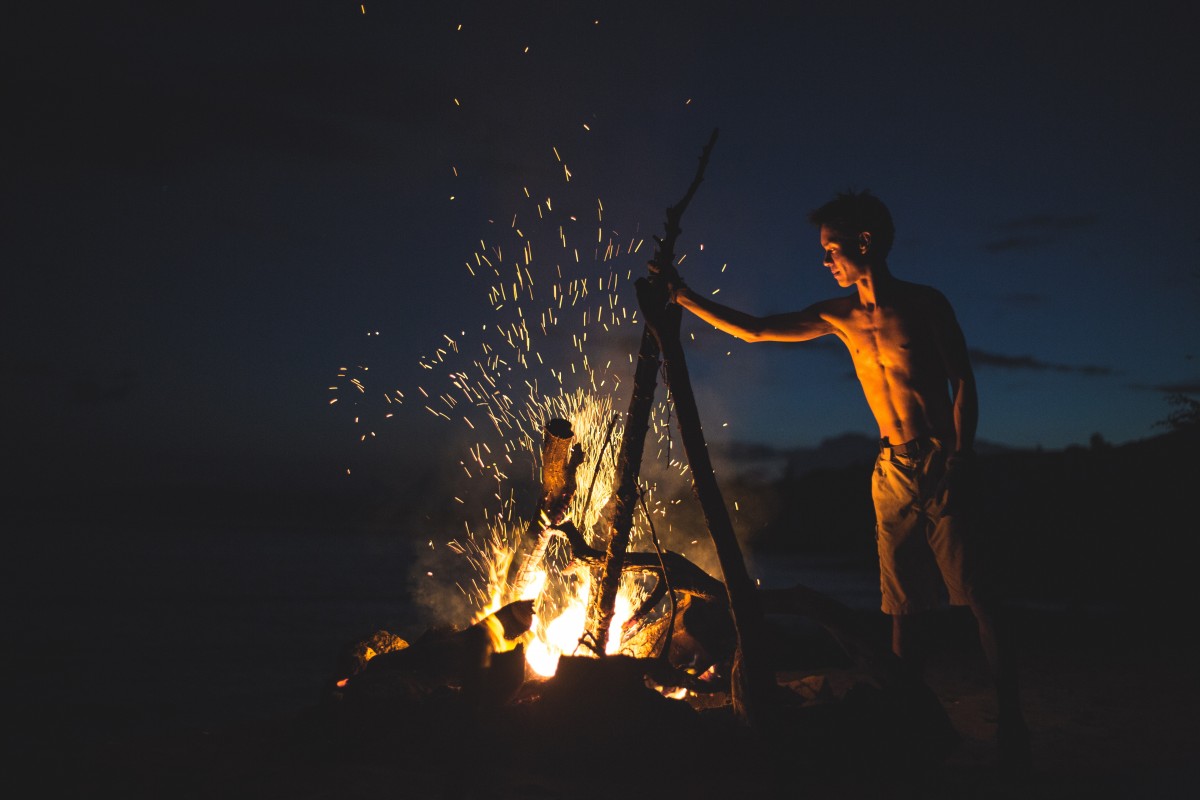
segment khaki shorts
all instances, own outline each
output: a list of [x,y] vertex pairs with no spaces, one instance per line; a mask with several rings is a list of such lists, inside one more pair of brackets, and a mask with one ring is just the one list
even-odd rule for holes
[[931,609],[943,604],[943,592],[951,605],[969,605],[979,592],[979,583],[968,521],[962,513],[945,514],[935,491],[944,473],[946,454],[943,444],[937,439],[923,438],[902,445],[882,447],[873,472],[872,493],[876,516],[876,535],[880,564],[882,611],[890,615],[907,614]]

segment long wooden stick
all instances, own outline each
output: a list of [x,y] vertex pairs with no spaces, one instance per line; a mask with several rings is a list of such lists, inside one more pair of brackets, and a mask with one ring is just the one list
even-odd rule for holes
[[[765,620],[757,591],[750,577],[710,460],[679,336],[679,307],[672,305],[658,314],[652,311],[646,316],[646,324],[658,336],[678,427],[693,479],[693,487],[701,506],[722,570],[738,644],[732,679],[731,692],[735,715],[749,727],[759,727],[770,708],[776,684],[773,669],[768,665]],[[640,301],[645,292],[639,291]]]
[[599,586],[598,597],[592,608],[592,618],[588,627],[592,648],[602,656],[606,651],[609,629],[615,614],[615,603],[629,543],[637,485],[660,363],[658,342],[648,330],[644,330],[638,356],[632,392],[616,468],[618,477],[617,487],[605,511],[605,517],[609,522],[610,534],[604,567]]
[[[766,659],[765,622],[759,598],[745,565],[709,456],[679,334],[682,308],[666,302],[667,280],[676,274],[673,259],[665,262],[652,262],[651,276],[637,281],[639,303],[646,327],[655,337],[664,360],[664,369],[683,445],[693,477],[693,484],[721,565],[738,642],[731,688],[735,714],[748,725],[755,728],[769,707],[776,683]],[[702,178],[704,167],[716,136],[716,131],[705,150],[697,177],[681,204],[668,210],[667,239],[672,246],[679,233],[679,218]]]
[[[609,628],[615,613],[615,604],[629,540],[637,493],[637,485],[660,363],[659,358],[660,349],[659,342],[648,326],[644,326],[632,390],[617,467],[618,483],[606,513],[611,529],[606,560],[589,630],[593,648],[602,655],[606,650]],[[674,206],[667,209],[664,238],[655,237],[657,245],[652,264],[673,270],[675,257],[674,246],[680,231],[679,222],[702,180],[718,132],[715,128],[702,153],[697,171],[684,197]]]

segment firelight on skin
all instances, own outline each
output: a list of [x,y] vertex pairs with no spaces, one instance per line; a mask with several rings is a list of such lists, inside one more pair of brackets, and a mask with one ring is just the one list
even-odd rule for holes
[[[894,278],[888,273],[873,274],[865,257],[872,247],[872,235],[864,230],[851,245],[823,225],[820,235],[825,265],[840,287],[855,287],[856,293],[817,302],[799,311],[758,317],[727,307],[679,286],[673,300],[716,328],[747,342],[803,342],[833,334],[847,347],[866,400],[879,427],[880,438],[903,443],[929,434],[953,443],[955,450],[968,450],[973,446],[977,403],[974,378],[963,337],[950,305],[938,291]],[[953,392],[945,392],[944,383],[950,383]],[[929,321],[924,325],[913,324],[916,319]],[[897,305],[903,305],[905,313],[897,313]]]

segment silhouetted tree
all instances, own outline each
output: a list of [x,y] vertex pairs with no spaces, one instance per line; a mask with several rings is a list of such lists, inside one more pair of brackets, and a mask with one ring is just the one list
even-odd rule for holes
[[1194,431],[1200,430],[1200,401],[1180,393],[1169,395],[1166,401],[1174,407],[1166,418],[1155,423],[1155,427],[1166,427],[1173,432]]

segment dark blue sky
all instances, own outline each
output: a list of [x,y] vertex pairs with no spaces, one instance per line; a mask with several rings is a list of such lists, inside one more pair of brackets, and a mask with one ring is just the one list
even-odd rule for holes
[[[710,130],[721,129],[705,181],[683,221],[682,270],[693,287],[753,313],[791,311],[836,293],[805,213],[843,188],[870,188],[890,205],[899,230],[890,265],[897,276],[939,287],[956,307],[974,357],[981,394],[980,438],[1008,445],[1059,448],[1099,434],[1116,443],[1152,436],[1173,392],[1200,392],[1197,236],[1200,114],[1191,92],[1198,63],[1183,3],[1113,7],[1010,3],[980,11],[961,4],[807,3],[373,3],[310,2],[199,7],[54,6],[12,28],[6,54],[5,261],[2,361],[8,437],[25,476],[48,481],[222,480],[315,483],[344,477],[347,467],[406,461],[444,440],[454,469],[471,434],[460,407],[448,422],[425,411],[518,309],[488,296],[521,267],[539,292],[550,291],[559,270],[592,280],[588,300],[536,344],[546,363],[506,374],[517,389],[536,378],[541,392],[583,355],[571,347],[587,303],[634,308],[631,291],[609,297],[595,282],[641,270],[667,207],[685,190]],[[709,438],[805,447],[846,431],[876,435],[847,358],[834,341],[792,347],[742,344],[689,319],[690,364]],[[590,318],[588,362],[627,380],[639,329],[632,323],[603,332]],[[504,281],[465,266],[497,246]]]

